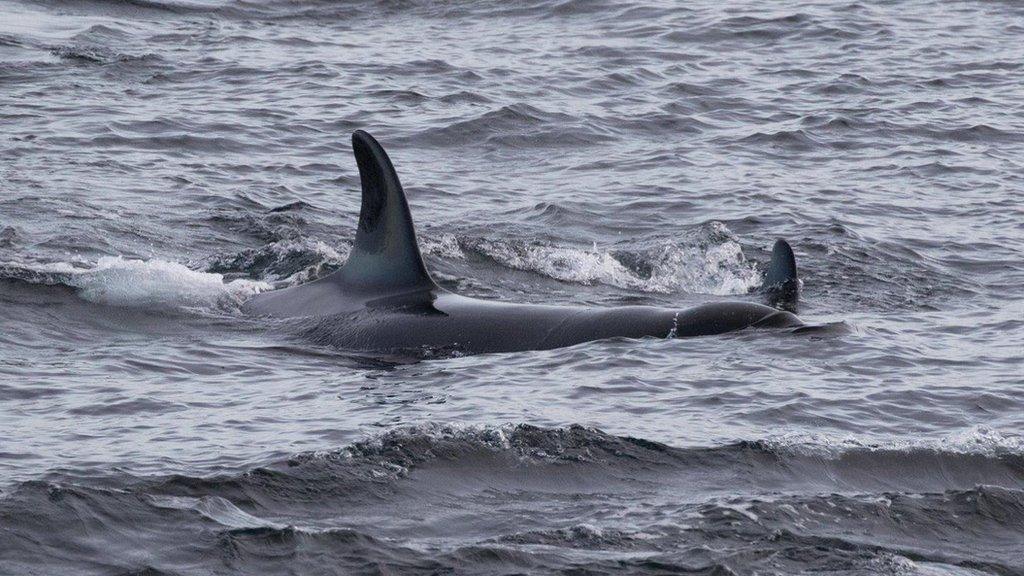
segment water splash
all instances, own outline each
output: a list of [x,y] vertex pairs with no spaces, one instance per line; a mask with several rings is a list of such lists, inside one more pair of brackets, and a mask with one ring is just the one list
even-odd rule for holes
[[231,310],[252,296],[270,288],[269,283],[241,279],[225,282],[222,274],[196,271],[180,263],[156,259],[150,260],[133,259],[118,256],[100,258],[94,265],[65,262],[36,264],[24,263],[0,263],[0,276],[39,284],[68,286],[75,289],[80,297],[88,301],[112,306],[149,308],[169,310]]
[[603,284],[629,290],[653,293],[698,293],[720,295],[744,294],[760,284],[762,276],[752,262],[747,261],[736,238],[722,223],[713,223],[691,237],[661,241],[639,249],[603,249],[594,244],[590,249],[555,245],[539,242],[483,239],[462,241],[463,246],[510,268],[533,272],[561,281],[588,285]]
[[229,273],[238,274],[272,283],[277,287],[296,285],[324,276],[339,267],[347,260],[352,245],[347,244],[332,246],[320,240],[306,238],[277,240],[261,247],[215,258],[207,267],[206,271],[212,273]]

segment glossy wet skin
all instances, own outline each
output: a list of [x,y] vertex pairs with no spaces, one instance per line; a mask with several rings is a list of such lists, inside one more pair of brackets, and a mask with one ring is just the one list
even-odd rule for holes
[[[747,302],[715,302],[684,310],[641,306],[605,308],[506,303],[468,298],[441,289],[367,301],[365,306],[354,307],[347,311],[312,316],[297,323],[307,337],[318,343],[346,349],[401,352],[427,349],[466,353],[503,352],[552,349],[605,338],[686,337],[719,334],[751,327],[795,327],[804,325],[794,314],[759,304]],[[336,289],[327,283],[321,288],[324,302],[336,295]]]

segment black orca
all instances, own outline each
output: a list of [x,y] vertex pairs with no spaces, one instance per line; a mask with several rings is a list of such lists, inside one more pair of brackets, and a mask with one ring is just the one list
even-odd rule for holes
[[[421,350],[478,353],[552,349],[605,338],[682,337],[718,334],[753,327],[798,327],[804,324],[791,312],[752,302],[714,302],[681,311],[641,305],[609,308],[506,303],[459,296],[435,284],[423,262],[406,198],[391,161],[379,143],[365,131],[356,131],[351,138],[362,184],[362,203],[354,246],[344,266],[326,277],[300,285],[260,294],[243,304],[244,313],[301,320],[304,334],[320,343],[348,350],[399,353]],[[784,240],[777,241],[762,289],[776,302],[795,303],[799,288],[793,251]]]

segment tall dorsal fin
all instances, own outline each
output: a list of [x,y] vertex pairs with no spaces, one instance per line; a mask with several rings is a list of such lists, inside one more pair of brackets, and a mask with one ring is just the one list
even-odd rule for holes
[[436,288],[435,284],[425,268],[417,242],[413,223],[403,189],[390,159],[379,143],[367,132],[359,130],[352,134],[353,150],[361,177],[362,199],[358,227],[353,248],[345,265],[333,275],[335,279],[351,289],[384,295],[400,291]]

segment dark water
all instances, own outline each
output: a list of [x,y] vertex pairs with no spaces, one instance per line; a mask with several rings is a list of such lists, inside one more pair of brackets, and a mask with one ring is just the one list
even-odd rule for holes
[[[0,574],[603,574],[1024,574],[1024,5],[1006,1],[668,4],[540,0],[520,3],[297,0],[293,2],[24,1],[0,3]],[[237,306],[253,293],[323,275],[344,261],[354,234],[359,187],[347,135],[357,127],[371,131],[388,147],[406,186],[429,266],[444,286],[468,295],[528,302],[687,305],[722,297],[749,298],[777,236],[793,242],[804,279],[802,317],[842,328],[814,336],[756,332],[687,340],[603,341],[561,350],[398,362],[316,347],[241,316]]]

